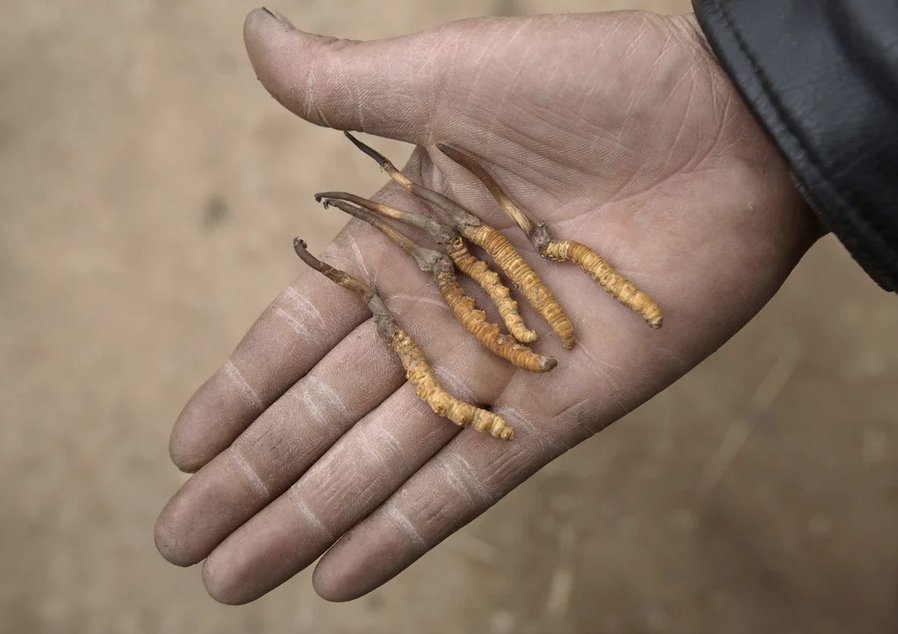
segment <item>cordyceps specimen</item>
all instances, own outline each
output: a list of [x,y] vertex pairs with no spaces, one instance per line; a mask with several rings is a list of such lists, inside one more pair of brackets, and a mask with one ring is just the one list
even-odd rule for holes
[[618,272],[603,258],[587,246],[572,240],[553,240],[544,222],[535,222],[514,203],[491,176],[474,158],[458,149],[439,142],[436,146],[448,157],[468,170],[482,182],[509,217],[519,226],[539,253],[544,257],[559,262],[571,260],[587,273],[607,292],[622,304],[643,317],[652,328],[660,328],[663,320],[662,313],[658,305],[647,295]]
[[405,370],[407,379],[415,386],[417,396],[430,406],[434,413],[445,418],[462,427],[469,427],[504,440],[512,440],[515,433],[503,418],[493,413],[457,399],[444,390],[435,377],[432,369],[422,351],[411,337],[401,329],[379,295],[360,280],[317,259],[308,252],[306,243],[298,238],[294,238],[294,248],[297,254],[304,262],[342,287],[360,295],[366,302],[373,315],[378,335],[386,341],[399,358]]
[[531,305],[539,312],[557,335],[565,349],[571,349],[574,344],[573,325],[546,285],[527,262],[500,232],[485,223],[454,201],[440,193],[415,183],[399,170],[384,156],[346,132],[346,136],[361,150],[376,161],[393,180],[409,192],[425,201],[463,236],[489,254],[495,263],[518,288]]
[[[327,206],[332,205],[374,226],[411,255],[422,270],[431,273],[443,299],[455,317],[463,326],[486,349],[517,367],[532,372],[545,372],[558,365],[554,358],[535,353],[529,348],[500,333],[498,325],[488,321],[485,313],[476,307],[474,299],[465,294],[458,282],[453,265],[447,256],[417,244],[404,234],[367,209],[353,205],[339,198],[328,198],[321,194],[315,196]],[[352,197],[360,201],[365,199]]]
[[517,302],[512,298],[510,291],[502,282],[497,273],[490,268],[486,262],[475,256],[469,251],[462,237],[455,228],[425,216],[397,209],[385,204],[344,192],[323,192],[315,195],[315,199],[326,204],[338,200],[347,201],[380,215],[426,231],[450,258],[458,269],[477,283],[487,294],[496,307],[500,316],[512,337],[522,343],[531,343],[538,339],[537,334],[526,326],[519,311]]

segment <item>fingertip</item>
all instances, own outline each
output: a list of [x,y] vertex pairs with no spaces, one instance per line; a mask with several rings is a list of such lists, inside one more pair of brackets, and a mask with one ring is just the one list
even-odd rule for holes
[[335,543],[324,555],[313,570],[312,581],[315,592],[324,599],[333,602],[344,602],[359,598],[376,589],[400,573],[427,551],[396,542],[395,537],[390,531],[369,530],[352,530]]
[[309,46],[323,39],[296,28],[293,24],[269,8],[260,8],[250,12],[245,19],[243,32],[245,46],[252,66],[258,79],[274,98],[288,108],[295,111],[296,104],[287,98],[297,76],[305,71],[313,61],[312,53],[317,50]]
[[[280,41],[284,34],[295,30],[292,26],[286,27],[284,23],[277,18],[271,10],[263,8],[252,10],[245,18],[243,32],[245,46],[250,60],[257,77],[271,93],[272,77],[279,67],[278,56],[273,53],[283,45]],[[273,96],[278,97],[273,91]]]
[[157,550],[164,559],[170,563],[182,567],[188,567],[196,564],[199,560],[192,557],[188,549],[184,548],[183,540],[179,538],[182,534],[178,527],[177,518],[180,514],[179,505],[179,496],[174,496],[162,510],[154,526],[154,542]]
[[196,397],[193,397],[185,406],[179,415],[172,429],[169,439],[169,455],[172,462],[180,471],[190,474],[195,473],[213,457],[207,443],[203,443],[201,437],[194,431],[198,425],[199,412],[196,402]]
[[183,408],[174,425],[169,440],[169,452],[171,460],[182,472],[194,473],[231,445],[234,440],[266,407],[257,392],[251,388],[235,365],[230,361],[204,382]]
[[268,7],[261,7],[252,10],[247,15],[244,22],[244,38],[253,37],[267,29],[274,28],[279,28],[292,31],[297,29],[291,22],[276,11]]
[[369,591],[364,589],[366,585],[363,579],[359,579],[358,566],[352,566],[352,557],[345,557],[347,544],[358,541],[356,531],[350,530],[334,543],[317,562],[312,574],[312,584],[315,591],[321,598],[331,602],[346,602],[361,597]]
[[176,432],[178,424],[172,432],[169,441],[169,453],[170,459],[175,466],[183,473],[192,474],[199,470],[207,461],[203,452],[195,447],[190,447],[180,438],[180,434]]
[[312,576],[312,584],[315,591],[321,598],[331,602],[344,602],[350,599],[344,597],[343,593],[340,592],[339,582],[332,577],[326,570],[324,572],[319,565],[314,570]]
[[220,558],[213,553],[203,562],[202,575],[203,583],[207,592],[215,601],[227,605],[243,605],[252,601],[255,597],[242,592],[238,584],[234,583],[235,575],[228,574],[226,570],[222,569]]
[[243,31],[244,41],[252,60],[253,45],[255,44],[258,37],[264,30],[267,23],[272,21],[272,15],[263,8],[258,8],[249,12],[244,20]]
[[333,566],[319,564],[314,570],[312,576],[312,584],[315,591],[321,598],[327,601],[336,603],[345,602],[361,597],[370,590],[359,590],[359,584],[354,584],[343,576],[338,569]]

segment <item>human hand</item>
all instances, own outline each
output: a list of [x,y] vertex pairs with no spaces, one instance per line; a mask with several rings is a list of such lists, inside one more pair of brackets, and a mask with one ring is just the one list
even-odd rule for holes
[[[518,371],[486,352],[453,320],[426,273],[370,226],[352,221],[321,258],[375,284],[402,326],[417,339],[450,392],[502,414],[517,433],[508,443],[452,425],[419,402],[388,347],[378,338],[363,302],[308,268],[270,305],[227,361],[192,397],[174,426],[171,456],[180,469],[197,472],[167,504],[156,525],[156,543],[166,559],[183,566],[205,560],[204,579],[210,594],[227,604],[253,601],[324,554],[312,578],[318,593],[330,600],[357,598],[391,578],[561,453],[602,429],[683,375],[743,326],[773,294],[820,232],[789,178],[788,169],[721,72],[691,17],[670,18],[639,13],[469,20],[393,40],[359,43],[304,34],[260,10],[247,17],[245,36],[250,58],[262,83],[286,108],[315,123],[400,139],[418,145],[405,171],[415,180],[452,196],[510,238],[543,277],[573,320],[578,344],[568,352],[523,301],[524,318],[542,335],[535,348],[559,359],[558,367],[544,375]],[[655,332],[607,295],[573,264],[555,264],[538,257],[478,181],[435,149],[439,141],[476,153],[522,208],[544,219],[557,238],[574,238],[592,247],[660,303],[665,327]],[[402,209],[421,210],[418,202],[391,184],[376,196]],[[359,168],[376,168],[359,154]]]

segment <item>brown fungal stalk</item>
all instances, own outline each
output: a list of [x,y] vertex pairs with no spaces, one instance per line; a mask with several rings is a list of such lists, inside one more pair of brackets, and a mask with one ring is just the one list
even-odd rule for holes
[[543,317],[557,335],[565,349],[571,349],[574,344],[573,325],[547,286],[511,243],[498,231],[485,223],[456,202],[444,195],[414,182],[401,172],[383,155],[346,132],[353,144],[378,163],[390,177],[407,191],[429,203],[447,224],[451,225],[464,237],[487,252],[496,264],[517,287],[528,301]]
[[623,305],[643,317],[652,328],[660,328],[663,321],[662,310],[652,299],[611,266],[607,261],[589,247],[573,240],[556,240],[552,238],[544,222],[536,222],[515,204],[486,170],[473,157],[458,149],[443,143],[437,143],[438,149],[451,159],[472,173],[482,182],[509,217],[520,227],[541,256],[558,262],[573,261],[596,281],[602,288]]
[[298,256],[308,265],[341,286],[361,296],[372,312],[379,336],[386,341],[399,358],[408,379],[415,387],[417,396],[431,407],[433,412],[448,419],[457,425],[474,429],[504,440],[513,440],[514,431],[501,416],[455,398],[440,385],[422,350],[408,334],[399,327],[395,319],[386,307],[381,297],[372,289],[356,278],[317,259],[308,252],[306,243],[298,238],[294,238],[294,248]]
[[476,307],[475,300],[466,294],[458,283],[453,265],[447,256],[417,244],[406,235],[367,209],[353,205],[344,200],[322,196],[320,200],[328,207],[332,205],[357,218],[369,223],[413,256],[419,267],[433,276],[442,297],[454,316],[462,325],[483,347],[517,367],[532,372],[544,372],[552,369],[558,364],[554,358],[538,354],[499,331],[498,325],[489,321],[484,311]]
[[343,192],[325,192],[314,195],[319,202],[341,200],[352,203],[382,216],[397,220],[406,224],[425,230],[445,252],[459,270],[477,283],[489,296],[512,337],[522,343],[531,343],[538,339],[537,333],[527,327],[519,311],[517,302],[512,298],[510,290],[502,282],[498,274],[490,268],[486,262],[472,254],[468,249],[462,236],[451,226],[422,215],[400,210],[381,203]]

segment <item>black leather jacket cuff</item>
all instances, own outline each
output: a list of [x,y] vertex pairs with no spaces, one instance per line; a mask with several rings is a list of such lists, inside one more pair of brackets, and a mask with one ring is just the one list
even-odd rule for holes
[[882,0],[692,0],[696,16],[717,57],[756,116],[790,164],[801,189],[823,222],[834,232],[868,273],[886,290],[898,291],[898,3]]

